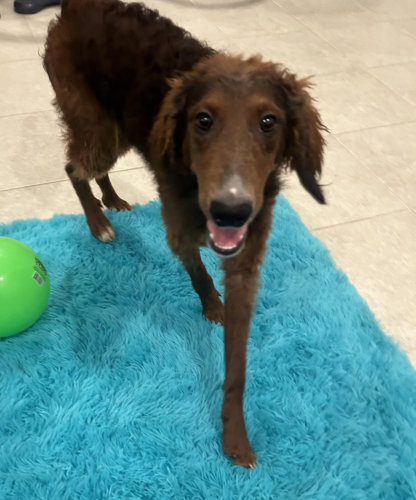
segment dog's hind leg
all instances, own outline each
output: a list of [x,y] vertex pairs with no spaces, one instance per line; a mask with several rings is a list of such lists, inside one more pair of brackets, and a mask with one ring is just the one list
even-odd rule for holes
[[118,196],[109,178],[108,174],[106,174],[100,178],[96,178],[96,181],[100,188],[103,194],[102,201],[107,208],[113,208],[118,211],[123,210],[131,210],[132,208],[130,204]]
[[115,236],[111,223],[103,213],[101,209],[101,202],[93,194],[88,180],[77,177],[75,169],[71,163],[68,163],[65,169],[84,210],[89,227],[93,236],[102,241],[107,242],[113,240]]
[[116,208],[121,204],[111,185],[107,174],[118,158],[128,150],[128,145],[110,114],[101,104],[79,68],[73,63],[72,50],[66,37],[61,36],[58,31],[54,30],[49,37],[44,63],[56,95],[55,105],[59,111],[64,128],[68,163],[66,167],[66,171],[83,207],[91,233],[98,239],[102,241],[111,241],[115,235],[111,224],[102,211],[101,202],[94,197],[88,182],[93,179],[103,179],[101,183],[105,201],[107,205]]

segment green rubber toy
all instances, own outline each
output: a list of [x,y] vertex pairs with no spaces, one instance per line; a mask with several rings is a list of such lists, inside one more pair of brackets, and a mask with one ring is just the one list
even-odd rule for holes
[[0,337],[7,337],[21,332],[25,330],[37,321],[44,311],[48,302],[50,291],[50,283],[48,274],[45,267],[40,259],[32,249],[19,241],[6,237],[0,237]]

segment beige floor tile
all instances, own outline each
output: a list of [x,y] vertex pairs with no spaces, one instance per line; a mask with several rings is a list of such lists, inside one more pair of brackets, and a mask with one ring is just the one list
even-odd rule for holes
[[15,13],[13,7],[13,2],[3,1],[2,1],[0,5],[0,12],[2,20],[11,18],[13,16],[18,17],[18,14]]
[[224,33],[212,22],[205,17],[197,17],[193,16],[192,18],[183,20],[182,23],[180,20],[177,24],[191,33],[195,37],[200,41],[204,41],[213,46],[217,40],[224,37]]
[[0,116],[4,116],[50,110],[52,106],[53,93],[47,76],[42,66],[41,60],[39,57],[37,60],[21,61],[0,64]]
[[316,235],[328,246],[336,262],[346,273],[359,292],[366,300],[387,334],[394,336],[406,350],[416,350],[416,289],[415,285],[416,267],[416,215],[408,210],[396,213],[316,231]]
[[298,16],[295,18],[318,34],[323,30],[334,29],[335,26],[344,29],[356,24],[362,28],[366,24],[377,22],[379,18],[376,14],[357,5],[353,4],[351,10],[340,13],[338,11],[324,10]]
[[380,0],[376,1],[372,0],[357,0],[359,4],[378,14],[382,19],[407,19],[411,17],[416,17],[416,3],[412,0]]
[[38,59],[38,49],[37,44],[29,28],[26,18],[13,16],[11,19],[7,17],[0,20],[0,63],[32,59]]
[[348,149],[354,155],[378,176],[398,196],[410,207],[416,208],[416,122],[389,127],[383,127],[347,134],[340,135],[339,139]]
[[[196,7],[205,10],[224,10],[232,8],[236,9],[257,4],[261,4],[263,0],[179,0],[180,4],[183,5],[190,3]],[[174,0],[177,2],[178,4],[178,0]]]
[[[52,110],[38,113],[0,117],[1,157],[2,164],[1,169],[3,175],[0,176],[0,190],[12,189],[27,186],[58,181],[67,179],[64,169],[66,162],[65,147],[61,137],[61,129],[59,125],[56,112]],[[144,163],[140,156],[132,151],[118,161],[114,168],[115,171],[142,167]]]
[[142,157],[136,151],[132,149],[126,154],[122,157],[118,159],[117,163],[115,165],[110,171],[113,172],[124,170],[130,170],[140,168],[146,168],[146,163]]
[[408,18],[398,20],[393,22],[392,24],[402,31],[406,33],[415,38],[416,38],[416,15],[412,18],[408,19]]
[[411,362],[416,369],[416,350],[412,350],[408,352],[408,356]]
[[[239,55],[244,53],[239,43],[240,39],[233,38],[229,37],[230,38],[223,38],[215,41],[214,46],[215,50],[222,51],[228,54],[235,55]],[[246,56],[249,54],[245,54]]]
[[183,2],[179,5],[176,3],[163,0],[150,0],[152,1],[145,2],[148,7],[159,11],[160,15],[167,17],[183,28],[191,32],[193,36],[211,43],[219,38],[225,37],[223,33],[205,14],[205,10],[193,6],[191,2]]
[[244,54],[248,56],[257,53],[261,54],[267,59],[283,64],[292,71],[297,73],[301,76],[306,76],[341,71],[351,68],[350,64],[342,54],[337,51],[329,44],[308,30],[304,31],[283,34],[262,36],[248,36],[240,39],[236,38],[233,40]]
[[317,75],[314,80],[316,84],[314,92],[318,99],[323,118],[332,133],[339,133],[392,124],[413,120],[416,115],[416,108],[387,88],[373,76],[363,71],[352,71],[326,75]]
[[39,51],[43,51],[44,42],[46,38],[48,26],[51,20],[55,19],[60,12],[60,6],[52,6],[48,8],[41,11],[35,15],[25,16],[27,20],[28,25],[32,33],[35,38],[37,45]]
[[2,207],[0,213],[0,223],[6,223],[20,219],[37,218],[46,219],[52,217],[55,213],[72,214],[81,213],[82,209],[77,199],[73,189],[69,181],[59,182],[34,186],[30,186],[18,189],[0,191],[0,206]]
[[[81,206],[69,180],[60,182],[52,183],[12,190],[0,191],[0,223],[6,223],[17,219],[34,218],[50,218],[56,213],[72,214],[82,212]],[[113,184],[120,197],[132,204],[137,203],[144,204],[158,196],[151,176],[143,167],[135,170],[112,172],[111,179]],[[92,183],[93,190],[98,198],[100,196],[100,192],[96,184]]]
[[317,203],[300,185],[295,172],[285,177],[285,185],[283,193],[297,211],[309,229],[315,229],[379,215],[406,208],[402,201],[380,180],[354,156],[344,148],[334,136],[328,136],[323,172],[320,183],[324,186],[324,192],[326,197],[327,205],[323,206]]
[[317,12],[336,12],[341,14],[359,9],[358,1],[354,0],[345,1],[343,0],[307,0],[309,1],[301,0],[272,0],[277,4],[282,7],[284,11],[292,15],[299,15]]
[[403,62],[408,62],[416,59],[416,39],[403,32],[388,22],[382,23],[367,23],[365,29],[359,25],[353,25],[342,27],[337,26],[331,29],[320,30],[320,35],[355,64],[364,67],[370,67]]
[[[416,105],[416,62],[413,62],[405,64],[396,64],[369,69],[368,72],[374,76],[380,81],[412,104]],[[415,120],[416,118],[416,112],[415,114]]]
[[265,2],[250,4],[238,8],[222,9],[212,9],[204,14],[220,28],[224,35],[234,37],[243,37],[253,35],[263,35],[269,33],[277,34],[303,30],[304,26],[293,17],[288,15],[277,5],[270,0],[263,1]]
[[60,132],[57,122],[55,111],[45,112],[4,117],[0,117],[1,157],[1,170],[4,175],[0,176],[0,190],[10,189],[66,179],[64,169],[65,163],[64,148],[60,138]]

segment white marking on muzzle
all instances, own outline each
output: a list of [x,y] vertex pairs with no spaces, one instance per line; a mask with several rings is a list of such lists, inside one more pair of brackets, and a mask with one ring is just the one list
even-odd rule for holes
[[246,191],[243,182],[243,180],[239,174],[234,173],[227,179],[220,190],[220,192],[229,194],[236,198],[240,196],[246,195]]

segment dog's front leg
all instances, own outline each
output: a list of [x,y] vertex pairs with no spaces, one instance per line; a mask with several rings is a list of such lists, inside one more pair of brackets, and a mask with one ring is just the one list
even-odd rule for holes
[[204,239],[205,233],[205,219],[197,203],[196,196],[184,197],[176,188],[184,183],[177,179],[169,177],[166,172],[159,172],[158,182],[162,186],[168,186],[168,190],[160,188],[160,195],[162,203],[162,216],[165,222],[167,241],[173,253],[178,256],[190,277],[193,287],[198,294],[201,301],[204,315],[208,320],[223,324],[224,308],[214,284],[203,263],[200,254],[199,246]]
[[224,314],[224,308],[212,279],[208,273],[201,259],[199,249],[196,245],[188,246],[183,245],[179,249],[178,254],[184,267],[190,276],[193,287],[200,297],[204,315],[208,320],[223,324]]
[[227,269],[227,262],[224,267],[226,271],[225,284],[225,364],[224,399],[222,411],[223,431],[223,451],[232,458],[237,465],[254,468],[256,461],[256,457],[251,448],[247,436],[243,412],[243,402],[246,368],[246,349],[258,277],[258,269],[239,271],[233,271]]
[[243,401],[246,373],[246,352],[251,320],[259,282],[259,272],[265,251],[267,238],[271,226],[272,214],[275,197],[273,193],[264,200],[263,208],[253,223],[243,251],[237,256],[224,261],[223,266],[225,273],[225,318],[224,322],[225,352],[225,379],[223,387],[224,397],[222,412],[223,428],[223,448],[225,453],[231,457],[237,465],[254,468],[256,461],[256,457],[252,450],[247,437],[243,411]]

